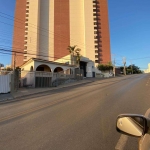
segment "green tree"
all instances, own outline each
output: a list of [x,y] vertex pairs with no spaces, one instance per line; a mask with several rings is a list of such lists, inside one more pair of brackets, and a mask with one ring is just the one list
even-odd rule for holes
[[[128,74],[132,74],[132,70],[133,72],[133,74],[137,74],[142,73],[142,72],[138,66],[134,65],[130,66],[132,65],[130,65],[126,67],[126,73]],[[121,72],[123,72],[123,66],[120,67]]]
[[133,73],[133,74],[137,74],[141,73],[141,71],[139,67],[134,65],[132,65]]
[[108,71],[113,70],[113,66],[111,62],[107,63],[109,64],[98,64],[97,68],[101,71]]

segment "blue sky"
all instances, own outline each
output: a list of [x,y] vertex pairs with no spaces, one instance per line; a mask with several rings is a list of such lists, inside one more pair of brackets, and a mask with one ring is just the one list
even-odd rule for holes
[[[115,57],[116,61],[116,65],[122,65],[122,57],[126,57],[127,64],[128,66],[131,62],[134,64],[138,66],[142,69],[146,69],[147,68],[147,64],[150,63],[150,7],[150,0],[108,0],[109,17],[110,33],[111,51],[113,60]],[[8,48],[12,46],[13,21],[12,17],[6,16],[4,17],[3,13],[13,16],[14,14],[15,4],[15,0],[0,0],[0,48],[5,47],[7,46]],[[10,64],[11,63],[11,59],[10,55],[0,54],[0,63],[6,64]],[[9,19],[5,18],[8,17]]]
[[[12,45],[13,28],[13,18],[8,16],[5,16],[1,13],[9,14],[7,15],[14,16],[15,2],[17,0],[0,0],[0,48],[5,48],[6,46],[11,47]],[[4,64],[5,65],[10,64],[11,62],[11,55],[1,54],[0,52],[0,63]],[[8,24],[3,24],[6,23]],[[6,25],[9,24],[11,25]],[[10,19],[7,19],[8,18]]]
[[[141,69],[147,68],[147,64],[150,63],[150,4],[150,0],[108,0],[109,10],[109,17],[110,31],[111,51],[113,55],[111,56],[115,57],[117,65],[122,64],[122,60],[121,62],[122,57],[126,57],[127,61],[127,64],[130,64],[132,58],[132,63],[136,65],[140,66]],[[142,58],[143,59],[138,59],[138,58]],[[145,57],[149,57],[149,58],[145,58]]]

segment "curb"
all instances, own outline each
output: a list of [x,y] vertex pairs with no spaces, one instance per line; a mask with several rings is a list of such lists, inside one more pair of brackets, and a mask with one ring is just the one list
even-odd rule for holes
[[94,82],[95,81],[87,81],[89,82],[84,82],[72,85],[67,85],[69,86],[65,85],[61,87],[56,87],[55,89],[55,87],[52,89],[47,90],[45,91],[32,93],[27,95],[18,96],[14,97],[16,96],[11,96],[14,98],[11,98],[0,100],[0,105],[3,104],[14,102],[18,101],[23,100],[28,97],[32,96],[36,94],[40,94],[50,92],[48,91],[53,91],[59,89],[70,87],[77,86],[82,84],[86,84]]
[[[21,100],[23,100],[28,97],[32,96],[36,94],[40,94],[45,93],[51,91],[53,91],[59,89],[70,87],[76,86],[84,84],[93,83],[91,82],[96,82],[98,80],[106,80],[114,78],[114,77],[110,77],[108,78],[98,78],[98,79],[93,81],[93,80],[82,82],[80,84],[80,80],[79,81],[78,80],[76,84],[72,85],[63,85],[60,87],[53,87],[51,90],[51,88],[45,91],[32,93],[27,95],[15,96],[17,97],[13,96],[12,97],[14,98],[9,98],[1,100],[0,101],[0,105],[8,103],[15,102]],[[122,77],[126,77],[124,76],[116,76],[115,78]],[[83,80],[81,80],[81,81],[85,81]]]

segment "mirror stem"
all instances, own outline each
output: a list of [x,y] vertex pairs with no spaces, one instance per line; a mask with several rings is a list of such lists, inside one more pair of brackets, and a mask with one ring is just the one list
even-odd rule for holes
[[150,134],[150,119],[148,118],[146,118],[147,123],[146,128],[146,133]]

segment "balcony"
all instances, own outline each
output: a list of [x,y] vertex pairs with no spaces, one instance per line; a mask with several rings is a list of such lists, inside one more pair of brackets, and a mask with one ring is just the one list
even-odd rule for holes
[[29,39],[26,37],[25,36],[24,41],[27,41]]
[[98,53],[98,50],[95,50],[95,53]]

